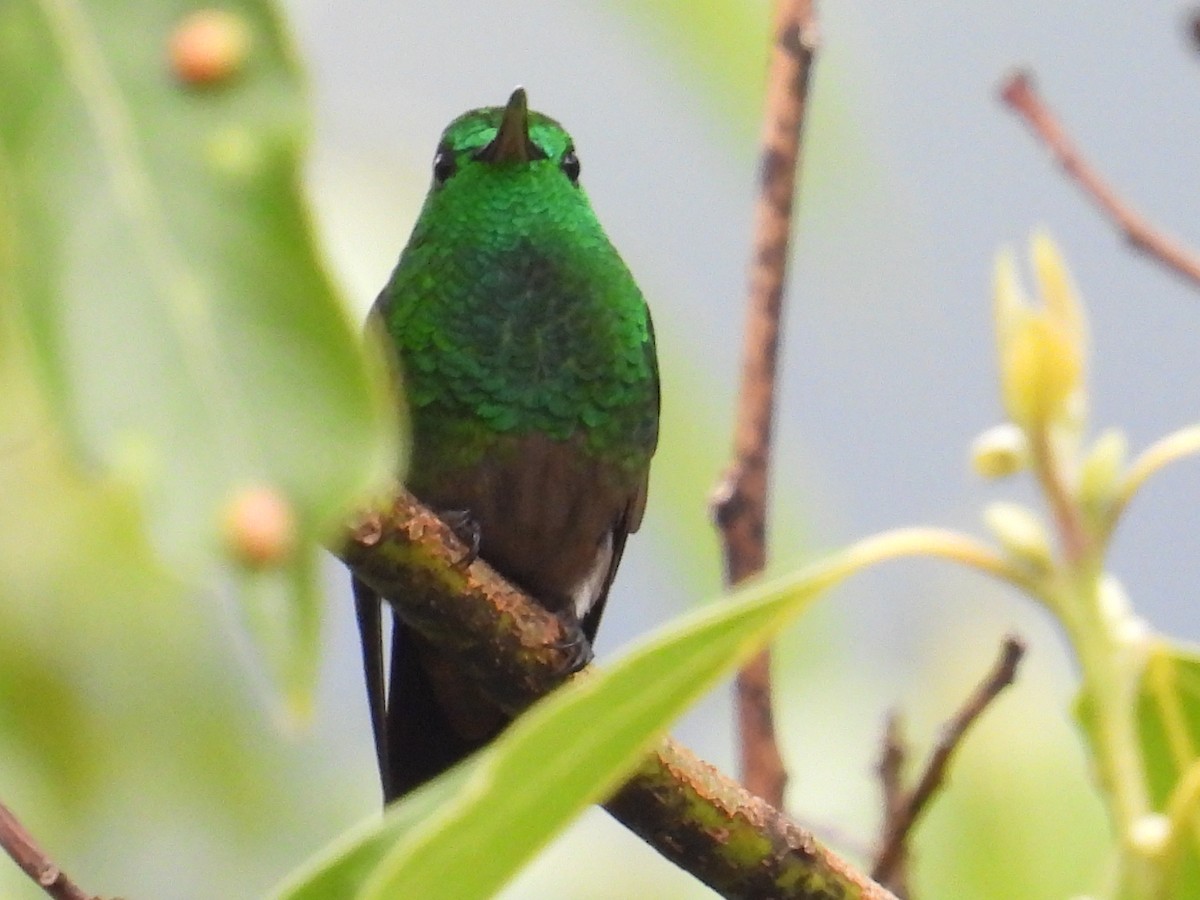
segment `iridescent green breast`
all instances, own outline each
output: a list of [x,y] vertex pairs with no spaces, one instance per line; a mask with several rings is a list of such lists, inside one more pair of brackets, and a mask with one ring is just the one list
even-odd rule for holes
[[581,436],[585,448],[623,467],[645,468],[656,442],[658,401],[652,330],[647,307],[629,271],[599,225],[582,190],[562,170],[563,156],[571,151],[570,139],[553,121],[540,116],[530,126],[530,137],[546,156],[517,164],[490,165],[470,157],[496,135],[494,110],[467,113],[448,128],[442,144],[457,156],[453,178],[434,186],[379,305],[401,361],[420,456],[442,453],[465,465],[487,449],[493,435],[539,433],[560,441]]

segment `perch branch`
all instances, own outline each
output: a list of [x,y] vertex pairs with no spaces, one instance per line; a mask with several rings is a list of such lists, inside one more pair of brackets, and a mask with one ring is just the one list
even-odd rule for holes
[[59,900],[99,900],[77,886],[44,852],[6,806],[0,803],[0,845],[25,873],[48,895]]
[[[780,0],[776,4],[772,58],[769,71],[753,255],[747,301],[747,318],[733,460],[713,495],[712,509],[725,549],[727,581],[734,585],[763,570],[765,561],[767,483],[781,316],[797,169],[808,96],[809,79],[817,44],[817,25],[811,0]],[[772,709],[769,649],[764,651],[740,671],[735,684],[741,755],[741,777],[748,790],[781,808],[787,777],[776,739]]]
[[1024,71],[1016,71],[1001,86],[1000,96],[1007,105],[1022,117],[1065,172],[1074,180],[1124,235],[1134,248],[1158,260],[1196,286],[1200,286],[1200,259],[1180,242],[1156,229],[1152,224],[1128,205],[1083,157],[1060,123],[1038,95],[1030,75]]
[[[957,712],[943,727],[939,739],[915,788],[900,803],[888,805],[883,839],[872,872],[872,877],[882,883],[893,883],[890,876],[903,862],[907,854],[907,837],[929,801],[943,783],[952,757],[967,731],[1004,688],[1012,683],[1025,649],[1022,640],[1010,634],[1003,640],[999,656],[991,671],[972,693]],[[891,744],[893,736],[890,727],[886,741]],[[903,748],[898,745],[891,751],[903,754]],[[895,764],[897,769],[902,765],[902,759]]]
[[[398,606],[406,621],[447,654],[499,708],[513,715],[564,681],[568,654],[559,619],[502,579],[482,559],[462,566],[466,549],[445,523],[401,489],[387,506],[362,516],[335,550],[355,575]],[[726,897],[770,897],[828,900],[845,897],[886,900],[892,896],[820,844],[813,835],[668,739],[653,752],[606,806],[615,817],[664,856]]]

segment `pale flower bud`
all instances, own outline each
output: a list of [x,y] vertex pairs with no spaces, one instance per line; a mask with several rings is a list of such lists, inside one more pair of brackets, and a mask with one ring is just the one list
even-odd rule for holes
[[1141,855],[1147,857],[1157,856],[1163,849],[1170,836],[1171,824],[1170,820],[1167,816],[1160,813],[1148,813],[1137,818],[1132,824],[1130,830],[1130,838],[1131,842]]
[[990,428],[979,435],[972,444],[971,453],[972,467],[979,476],[986,479],[997,479],[1007,477],[1022,471],[1029,463],[1028,442],[1024,433],[1012,423],[1005,423]]
[[1033,512],[1021,505],[1005,502],[995,502],[986,507],[983,514],[986,523],[1000,544],[1014,559],[1039,571],[1047,571],[1053,562],[1048,534],[1043,524]]
[[1124,433],[1116,429],[1109,429],[1099,436],[1088,452],[1080,468],[1077,492],[1080,504],[1094,524],[1110,507],[1119,489],[1119,483],[1125,469],[1127,454],[1127,442]]

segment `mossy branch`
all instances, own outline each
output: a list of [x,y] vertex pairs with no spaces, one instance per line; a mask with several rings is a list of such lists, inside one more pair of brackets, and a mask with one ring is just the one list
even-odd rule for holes
[[[396,604],[408,623],[450,656],[497,706],[513,716],[566,680],[569,658],[560,621],[498,575],[482,559],[463,565],[468,552],[445,523],[401,488],[390,502],[359,518],[334,550],[359,578]],[[670,739],[665,739],[605,806],[615,817],[664,856],[726,897],[784,897],[814,900],[857,897],[884,900],[893,896],[825,847],[814,836]],[[851,570],[844,566],[830,571],[835,580]]]

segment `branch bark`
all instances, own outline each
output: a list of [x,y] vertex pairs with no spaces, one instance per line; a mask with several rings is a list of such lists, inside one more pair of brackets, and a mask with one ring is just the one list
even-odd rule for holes
[[[713,495],[712,510],[724,543],[728,584],[736,584],[760,572],[765,564],[767,486],[781,317],[796,179],[808,94],[809,78],[817,46],[817,26],[812,0],[778,0],[775,8],[772,57],[769,71],[754,244],[747,301],[747,317],[733,461]],[[736,680],[736,697],[741,753],[741,779],[748,789],[781,808],[787,779],[774,729],[769,650],[765,650],[740,672]]]
[[[904,788],[903,770],[908,756],[908,748],[904,739],[902,722],[899,712],[892,712],[888,717],[885,729],[883,750],[877,768],[883,795],[883,846],[879,855],[887,851],[897,822],[904,817],[907,798]],[[900,838],[901,846],[898,852],[891,851],[895,858],[883,879],[877,879],[900,898],[909,898],[907,831]]]
[[34,882],[55,900],[100,900],[79,887],[50,859],[7,807],[0,802],[0,846]]
[[[401,489],[388,507],[371,512],[354,524],[336,552],[358,577],[395,604],[406,621],[446,652],[498,707],[514,715],[566,679],[567,653],[559,620],[499,576],[482,559],[462,567],[466,549],[445,523]],[[668,738],[605,806],[614,816],[663,855],[726,897],[770,897],[830,900],[845,898],[894,899],[890,894],[821,845],[814,836]]]
[[1020,638],[1010,634],[1003,639],[999,655],[992,669],[943,728],[925,769],[913,790],[901,798],[897,798],[899,774],[905,752],[895,717],[889,722],[880,770],[884,783],[886,809],[884,833],[872,872],[873,878],[892,887],[903,896],[903,873],[907,852],[907,838],[929,801],[944,782],[951,758],[968,730],[998,695],[1013,682],[1026,647]]
[[1037,93],[1031,75],[1025,71],[1016,71],[1001,86],[1000,96],[1004,103],[1021,116],[1062,168],[1082,189],[1123,234],[1133,247],[1159,261],[1196,286],[1200,288],[1200,258],[1176,239],[1161,232],[1123,200],[1081,154],[1062,126]]

